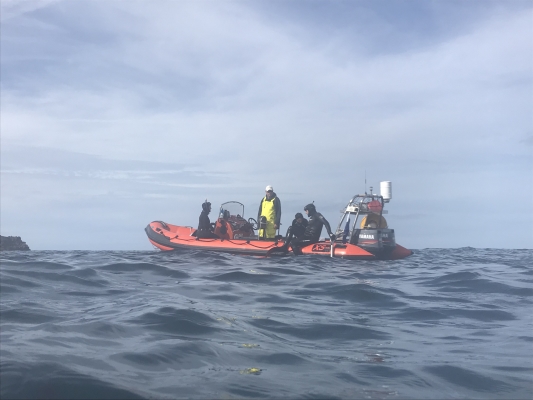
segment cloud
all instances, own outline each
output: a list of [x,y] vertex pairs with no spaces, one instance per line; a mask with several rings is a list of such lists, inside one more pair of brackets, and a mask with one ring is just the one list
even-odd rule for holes
[[6,21],[34,11],[39,9],[48,7],[54,3],[61,1],[62,0],[3,0],[0,4],[0,11],[1,21]]
[[[264,185],[273,183],[289,211],[312,198],[332,213],[343,205],[341,200],[361,190],[365,171],[376,187],[379,180],[393,180],[400,196],[396,200],[398,205],[416,204],[417,211],[430,214],[434,212],[415,191],[423,187],[431,201],[442,199],[438,209],[467,213],[477,226],[483,225],[488,217],[479,209],[500,192],[506,176],[513,184],[524,181],[523,191],[531,197],[531,146],[523,146],[524,132],[532,132],[532,7],[523,2],[489,3],[485,6],[418,2],[391,11],[381,3],[314,3],[305,7],[298,3],[211,2],[209,8],[198,2],[76,2],[53,3],[12,13],[2,26],[2,108],[1,112],[2,156],[16,146],[61,150],[65,161],[56,166],[52,157],[36,154],[25,166],[9,166],[2,160],[3,176],[52,176],[59,192],[72,178],[87,181],[87,190],[102,185],[102,181],[121,181],[123,192],[138,195],[145,189],[154,199],[172,195],[155,187],[203,189],[255,203]],[[469,210],[457,210],[448,200],[462,197]],[[422,247],[439,246],[426,237],[417,239]],[[4,185],[3,202],[15,189]],[[494,235],[486,233],[487,243],[499,243]],[[531,206],[523,205],[519,210],[531,216]],[[84,154],[92,168],[79,165]]]

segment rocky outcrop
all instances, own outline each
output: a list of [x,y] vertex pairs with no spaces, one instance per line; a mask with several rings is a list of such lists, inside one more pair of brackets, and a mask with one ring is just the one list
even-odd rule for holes
[[22,242],[21,237],[13,236],[0,236],[0,251],[23,250],[30,250],[29,246],[23,241]]

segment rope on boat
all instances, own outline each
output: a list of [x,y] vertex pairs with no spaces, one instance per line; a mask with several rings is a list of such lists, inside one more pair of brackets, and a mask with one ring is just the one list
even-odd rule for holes
[[[227,241],[233,244],[238,246],[242,246],[247,244],[253,247],[261,249],[267,249],[275,247],[278,247],[274,244],[273,244],[266,246],[258,246],[249,242],[237,243],[230,239],[224,239]],[[207,239],[201,239],[202,242],[212,242],[222,240],[220,239],[209,239],[205,238]],[[180,240],[189,242],[192,241],[197,241],[197,239],[178,239]],[[169,240],[175,239],[177,236],[173,238],[169,238]]]

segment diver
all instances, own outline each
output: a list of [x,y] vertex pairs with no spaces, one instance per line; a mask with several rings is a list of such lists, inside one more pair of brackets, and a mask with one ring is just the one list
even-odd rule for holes
[[279,199],[274,191],[272,186],[268,185],[265,189],[265,196],[261,201],[259,206],[257,222],[258,222],[260,229],[262,224],[263,226],[262,219],[266,224],[265,228],[259,230],[259,237],[272,239],[276,237],[276,230],[280,227],[281,211],[281,204]]
[[211,203],[206,200],[202,205],[202,211],[199,218],[199,223],[198,228],[196,232],[196,238],[219,238],[214,232],[214,227],[211,223],[208,215],[211,211]]
[[307,245],[315,243],[319,241],[322,228],[325,225],[327,231],[331,241],[335,241],[336,237],[332,232],[329,222],[324,217],[321,213],[317,212],[314,204],[309,204],[304,207],[304,210],[308,216],[309,220],[302,236],[300,237],[295,237],[289,241],[287,239],[284,246],[286,251],[288,250],[288,246],[290,245],[294,254],[301,255],[302,253],[301,249]]
[[303,237],[306,228],[309,222],[303,217],[302,213],[296,213],[295,218],[292,222],[291,226],[288,229],[286,234],[285,243],[289,243],[293,238],[297,239]]

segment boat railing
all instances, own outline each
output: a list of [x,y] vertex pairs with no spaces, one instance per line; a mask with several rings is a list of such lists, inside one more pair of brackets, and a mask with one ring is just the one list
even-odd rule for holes
[[[372,194],[366,195],[354,195],[342,212],[342,217],[341,217],[335,233],[338,238],[342,237],[343,241],[351,242],[353,234],[356,230],[357,223],[360,215],[373,214],[379,215],[381,221],[382,214],[387,214],[387,211],[383,209],[385,203],[384,198],[380,195]],[[350,220],[353,217],[354,219],[352,224]],[[346,228],[346,223],[349,226]]]

